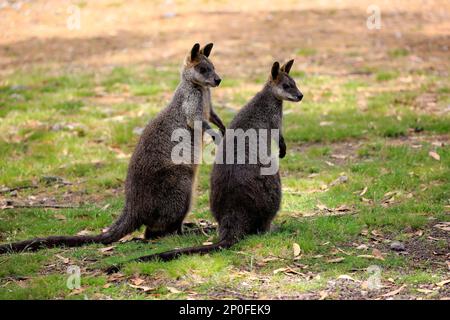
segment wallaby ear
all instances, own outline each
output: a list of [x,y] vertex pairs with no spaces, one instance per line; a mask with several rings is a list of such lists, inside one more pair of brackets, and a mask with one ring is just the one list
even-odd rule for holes
[[199,53],[200,49],[200,45],[197,43],[192,47],[191,52],[191,61],[194,61],[197,57]]
[[201,49],[200,54],[201,52],[204,56],[209,57],[210,54],[213,46],[213,43],[210,43],[205,46],[205,47]]
[[294,59],[293,59],[289,61],[281,67],[281,71],[283,71],[287,73],[288,75],[294,62]]
[[274,63],[271,70],[272,79],[275,80],[278,76],[280,69],[280,67],[279,62],[274,62]]

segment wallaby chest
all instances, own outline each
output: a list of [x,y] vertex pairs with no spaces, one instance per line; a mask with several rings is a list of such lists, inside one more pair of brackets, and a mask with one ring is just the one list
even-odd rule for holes
[[209,119],[211,104],[211,99],[210,92],[209,88],[202,88],[201,97],[202,102],[201,102],[203,113],[202,111],[203,116],[203,120],[207,120]]

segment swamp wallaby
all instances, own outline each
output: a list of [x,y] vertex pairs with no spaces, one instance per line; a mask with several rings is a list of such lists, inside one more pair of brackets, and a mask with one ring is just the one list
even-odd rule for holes
[[[248,163],[251,143],[245,139],[245,164],[222,162],[227,157],[222,154],[218,164],[218,154],[212,171],[211,180],[210,207],[219,227],[219,240],[216,244],[174,250],[142,257],[136,261],[146,261],[158,259],[165,261],[171,260],[183,254],[205,253],[231,246],[247,235],[260,233],[268,231],[272,221],[280,207],[281,197],[281,183],[278,168],[274,174],[262,175],[260,170],[268,164],[262,163],[260,157],[254,164]],[[280,68],[279,62],[274,62],[270,77],[264,87],[235,117],[228,128],[219,148],[228,151],[227,139],[237,139],[236,135],[231,135],[229,129],[244,131],[266,129],[268,132],[275,129],[278,134],[279,157],[283,158],[286,153],[286,146],[281,132],[282,124],[282,110],[283,100],[298,102],[304,97],[297,87],[295,81],[288,75],[294,61],[291,60]],[[107,270],[112,272],[118,269],[117,265]],[[270,144],[270,139],[266,138],[262,144]],[[234,146],[233,152],[239,151],[239,146]],[[236,143],[232,141],[232,146]]]
[[[107,231],[99,235],[67,236],[54,236],[0,245],[0,253],[38,250],[43,247],[68,246],[72,247],[90,243],[97,243],[108,244],[116,241],[144,225],[146,226],[145,238],[154,238],[181,231],[183,221],[190,208],[192,192],[198,166],[193,161],[181,164],[174,164],[171,158],[172,149],[179,141],[172,141],[172,133],[177,129],[184,129],[189,131],[193,137],[198,135],[201,141],[190,140],[193,146],[195,142],[202,144],[202,133],[194,135],[194,122],[201,122],[200,130],[211,129],[207,121],[211,121],[224,133],[225,128],[222,122],[211,107],[210,88],[218,86],[221,81],[220,77],[216,74],[214,66],[208,57],[214,44],[210,43],[200,50],[200,44],[195,44],[185,60],[181,74],[181,80],[169,105],[148,123],[135,149],[130,161],[125,186],[125,205],[122,213]],[[200,148],[191,148],[191,159],[200,156],[193,153]]]

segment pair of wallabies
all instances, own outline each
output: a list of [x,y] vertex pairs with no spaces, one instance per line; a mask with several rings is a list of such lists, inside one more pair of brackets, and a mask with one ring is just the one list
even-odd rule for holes
[[[66,246],[73,247],[91,243],[109,244],[118,240],[145,225],[145,239],[151,239],[182,232],[183,221],[190,209],[193,188],[197,171],[197,165],[194,160],[190,163],[174,164],[171,158],[172,150],[177,143],[171,139],[172,132],[180,128],[188,130],[193,138],[200,135],[194,135],[194,122],[202,122],[202,132],[211,130],[209,122],[215,124],[224,136],[220,143],[226,144],[225,126],[214,111],[211,104],[210,88],[218,86],[222,82],[209,58],[213,45],[211,43],[200,49],[200,44],[195,44],[186,58],[181,74],[181,80],[169,105],[155,118],[151,120],[145,129],[131,158],[125,185],[125,203],[122,213],[107,231],[98,235],[68,236],[53,236],[0,245],[0,254],[10,252],[33,251],[46,247]],[[139,258],[139,261],[158,259],[165,261],[173,259],[182,254],[203,253],[229,247],[247,235],[268,231],[272,221],[280,206],[281,198],[281,183],[278,171],[271,175],[261,175],[259,170],[262,164],[222,164],[216,163],[212,170],[210,204],[212,212],[219,225],[219,240],[216,244],[174,250]],[[282,108],[283,100],[298,102],[303,97],[289,73],[294,61],[291,60],[281,67],[277,61],[273,64],[269,79],[262,89],[236,116],[229,126],[230,129],[277,129],[281,131],[282,123]],[[278,141],[280,159],[286,155],[286,146],[281,132]],[[191,159],[199,156],[193,146],[191,153]],[[190,140],[192,145],[203,141],[201,134],[201,141]]]

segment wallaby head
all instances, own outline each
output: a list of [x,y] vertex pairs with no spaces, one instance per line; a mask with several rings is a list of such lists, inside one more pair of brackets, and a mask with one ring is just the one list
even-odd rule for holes
[[287,61],[287,63],[280,67],[279,62],[274,62],[271,70],[271,74],[268,83],[268,87],[274,94],[278,99],[291,101],[296,102],[302,101],[303,95],[298,88],[294,80],[288,75],[294,62],[294,60]]
[[204,48],[200,48],[200,44],[196,43],[191,50],[187,57],[186,57],[182,72],[183,78],[203,87],[215,87],[219,85],[221,81],[221,79],[215,71],[214,65],[209,58],[213,45],[212,43],[207,44]]

